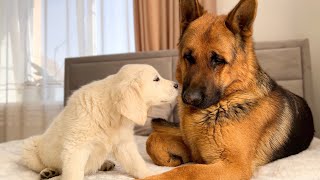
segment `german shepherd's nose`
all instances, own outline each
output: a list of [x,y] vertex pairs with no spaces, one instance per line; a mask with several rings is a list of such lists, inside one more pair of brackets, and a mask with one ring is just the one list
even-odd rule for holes
[[203,93],[199,90],[195,89],[187,89],[187,90],[183,92],[183,94],[182,99],[185,104],[191,105],[197,107],[201,104],[202,104],[204,98],[202,97],[204,97]]

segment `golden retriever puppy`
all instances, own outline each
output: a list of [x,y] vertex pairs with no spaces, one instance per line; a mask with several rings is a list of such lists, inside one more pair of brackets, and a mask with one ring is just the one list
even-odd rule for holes
[[26,140],[25,143],[22,158],[22,163],[34,171],[39,172],[42,179],[50,178],[62,174],[62,180],[79,180],[83,179],[85,174],[95,173],[99,170],[109,170],[113,168],[114,164],[107,160],[110,154],[112,153],[121,166],[131,175],[136,178],[142,178],[152,174],[146,166],[144,161],[138,152],[134,139],[134,134],[133,129],[135,124],[143,125],[146,121],[148,108],[154,105],[158,105],[171,102],[176,99],[177,93],[178,85],[173,82],[162,78],[159,74],[152,66],[146,65],[124,65],[119,72],[104,79],[96,81],[82,87],[74,93],[69,99],[66,106],[58,116],[54,120],[50,126],[43,135],[32,137]]

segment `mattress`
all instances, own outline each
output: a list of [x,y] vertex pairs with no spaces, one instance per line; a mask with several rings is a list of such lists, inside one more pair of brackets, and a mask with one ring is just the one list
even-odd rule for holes
[[[314,138],[309,148],[299,154],[288,157],[274,162],[259,168],[254,174],[253,180],[265,180],[270,179],[274,180],[278,179],[298,180],[298,179],[305,180],[320,180],[320,139]],[[7,180],[19,180],[17,179],[30,180],[39,179],[39,175],[36,173],[24,167],[19,164],[19,159],[21,152],[22,144],[23,140],[18,140],[0,144],[0,179]],[[104,179],[109,180],[121,180],[134,179],[127,174],[126,174],[116,161],[116,166],[114,170],[106,172],[99,172],[95,174],[86,176],[85,180],[100,180]],[[146,162],[151,169],[152,170],[159,173],[167,171],[173,168],[168,167],[161,167],[153,164],[145,149],[145,144],[147,137],[140,136],[136,136],[136,142],[139,148],[139,151]],[[51,179],[56,180],[60,179],[59,176]]]

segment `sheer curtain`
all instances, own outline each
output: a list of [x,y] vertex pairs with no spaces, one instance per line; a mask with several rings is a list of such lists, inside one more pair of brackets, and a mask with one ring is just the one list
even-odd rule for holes
[[24,138],[36,134],[42,133],[48,126],[51,122],[53,118],[63,108],[63,87],[64,61],[65,57],[131,52],[135,51],[134,42],[133,15],[133,4],[131,0],[21,0],[1,0],[0,3],[0,142],[10,140]]

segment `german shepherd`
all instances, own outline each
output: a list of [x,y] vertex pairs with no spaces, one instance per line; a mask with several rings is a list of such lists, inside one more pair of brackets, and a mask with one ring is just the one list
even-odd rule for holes
[[180,120],[180,128],[163,120],[153,120],[153,127],[154,131],[149,137],[147,143],[147,151],[155,164],[165,166],[177,166],[184,163],[193,162],[198,164],[179,167],[165,173],[147,178],[172,180],[183,179],[250,179],[257,167],[281,158],[296,154],[304,150],[309,146],[314,134],[314,128],[312,114],[305,100],[298,96],[282,88],[263,71],[257,60],[253,45],[253,25],[257,9],[257,0],[241,0],[228,15],[215,16],[206,12],[197,0],[180,0],[180,11],[181,35],[179,45],[179,61],[177,66],[176,77],[181,87],[178,105]]

